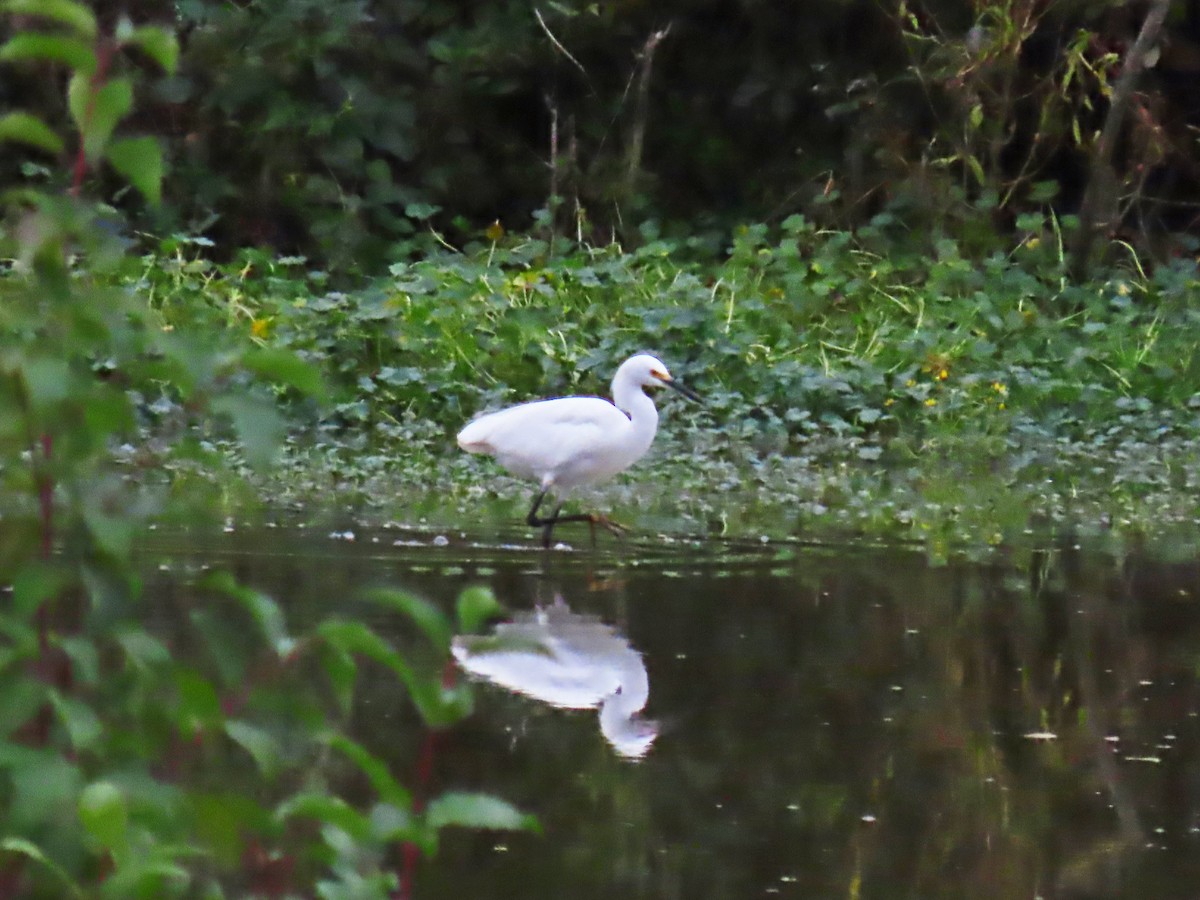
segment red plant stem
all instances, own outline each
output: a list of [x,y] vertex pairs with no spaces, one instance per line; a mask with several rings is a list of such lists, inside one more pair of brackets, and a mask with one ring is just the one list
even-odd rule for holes
[[[433,773],[437,746],[441,732],[433,728],[427,728],[422,743],[413,793],[413,813],[418,816],[425,810],[426,798]],[[399,887],[392,900],[413,900],[413,883],[416,869],[420,856],[419,848],[412,841],[403,844],[403,860]],[[448,660],[443,671],[442,682],[445,687],[453,686],[457,678],[457,671],[453,662]]]

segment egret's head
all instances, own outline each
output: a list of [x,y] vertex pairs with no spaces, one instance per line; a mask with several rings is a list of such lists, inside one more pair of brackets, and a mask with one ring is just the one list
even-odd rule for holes
[[643,354],[631,358],[623,366],[631,366],[634,376],[643,387],[654,387],[664,385],[671,388],[689,399],[698,401],[700,397],[695,392],[673,379],[665,364],[655,357],[648,354]]

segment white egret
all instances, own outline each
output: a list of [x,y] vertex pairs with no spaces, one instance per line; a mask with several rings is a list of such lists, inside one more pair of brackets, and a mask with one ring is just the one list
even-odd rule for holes
[[646,754],[658,733],[658,723],[640,715],[648,700],[649,688],[648,674],[642,657],[621,634],[594,616],[575,613],[558,597],[552,606],[518,614],[513,621],[497,625],[491,635],[456,636],[452,643],[452,654],[462,669],[506,688],[562,709],[598,709],[601,734],[623,756],[636,759]]
[[[525,520],[532,527],[543,527],[543,546],[549,547],[553,526],[560,522],[587,521],[593,529],[597,523],[620,535],[622,527],[598,514],[562,515],[561,493],[613,477],[643,456],[650,446],[657,430],[658,413],[644,388],[665,385],[694,400],[700,399],[694,392],[673,380],[665,365],[653,355],[639,354],[624,361],[612,380],[612,403],[598,397],[569,397],[530,402],[479,417],[463,428],[456,438],[464,451],[493,455],[502,466],[517,475],[537,481],[541,487]],[[551,517],[537,517],[537,512],[546,495],[553,491],[561,498]]]

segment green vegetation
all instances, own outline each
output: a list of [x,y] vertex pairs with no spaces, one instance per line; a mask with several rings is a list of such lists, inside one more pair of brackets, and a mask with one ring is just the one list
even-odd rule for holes
[[496,515],[513,518],[528,489],[454,449],[453,431],[481,408],[570,391],[604,393],[617,361],[641,349],[653,349],[707,398],[703,408],[665,402],[666,418],[654,453],[608,493],[611,503],[670,530],[788,533],[811,530],[972,543],[995,542],[1040,524],[1124,525],[1152,531],[1196,516],[1188,493],[1200,428],[1195,266],[1185,261],[1145,271],[1134,254],[1084,284],[1069,280],[1058,222],[1027,217],[1025,239],[1013,252],[978,254],[946,238],[928,252],[884,217],[855,233],[821,231],[797,216],[777,229],[741,228],[720,260],[697,245],[648,237],[640,248],[564,246],[512,235],[394,265],[388,276],[337,289],[330,274],[310,270],[302,260],[247,253],[228,265],[207,262],[196,245],[172,240],[169,257],[146,257],[135,285],[177,330],[228,328],[275,350],[288,349],[318,368],[332,395],[326,408],[282,397],[294,423],[285,466],[274,471],[267,494],[319,503],[333,490],[389,516],[425,515],[452,525],[465,505],[496,497]]
[[[83,194],[87,171],[104,164],[153,203],[161,190],[162,157],[155,139],[122,133],[135,91],[124,53],[140,50],[170,74],[178,54],[172,34],[123,22],[107,34],[85,8],[65,0],[9,0],[5,10],[37,16],[39,23],[0,47],[0,59],[16,62],[58,60],[71,71],[64,90],[78,139],[70,188],[64,193],[26,189],[7,194],[6,256],[14,262],[0,281],[0,463],[4,514],[0,524],[0,579],[6,588],[0,618],[0,894],[27,897],[210,897],[300,891],[328,898],[392,896],[411,875],[415,851],[434,854],[440,828],[530,828],[536,823],[497,798],[453,791],[431,799],[399,783],[369,745],[351,734],[351,715],[365,679],[383,676],[412,701],[414,747],[426,729],[442,729],[469,714],[471,693],[449,675],[451,624],[441,612],[406,594],[378,588],[362,600],[412,622],[404,643],[385,638],[344,610],[299,626],[273,599],[214,572],[168,591],[147,592],[134,541],[148,521],[186,515],[212,503],[191,484],[128,476],[113,460],[124,455],[134,468],[149,465],[146,423],[172,459],[212,471],[222,457],[204,445],[203,428],[232,429],[247,462],[267,464],[283,427],[272,390],[321,399],[320,373],[290,353],[259,346],[235,330],[178,326],[123,281],[130,268],[113,211]],[[68,143],[34,114],[14,111],[0,120],[2,138],[58,154]],[[496,609],[496,600],[476,589],[460,597],[457,629],[471,630]],[[168,423],[153,398],[169,398],[174,414]],[[390,857],[399,847],[412,847],[401,865]],[[174,600],[173,616],[151,625]]]
[[[167,162],[160,207],[146,206],[103,167],[87,175],[94,192],[129,212],[146,232],[200,234],[215,242],[222,261],[247,244],[305,255],[337,270],[374,273],[422,248],[421,233],[430,221],[457,246],[496,219],[516,231],[536,220],[538,234],[635,245],[643,222],[658,221],[673,236],[724,235],[738,220],[777,223],[798,212],[824,228],[853,230],[883,211],[919,230],[1013,235],[1019,217],[1051,203],[1058,216],[1079,213],[1159,259],[1188,241],[1197,196],[1191,82],[1200,33],[1194,2],[1168,0],[1134,4],[1118,0],[808,0],[802,13],[766,0],[600,4],[577,0],[538,5],[462,0],[369,3],[362,0],[128,0],[119,10],[179,33],[178,64],[172,76],[137,86],[137,127],[160,137]],[[8,73],[0,101],[27,109],[54,127],[70,125],[71,111],[54,85],[72,48]],[[0,156],[0,183],[64,186],[70,177],[50,163]],[[1130,55],[1152,9],[1168,6],[1140,59]],[[16,32],[46,3],[10,3]],[[137,65],[153,58],[156,47],[139,46],[119,54]],[[102,26],[116,27],[117,7],[95,3]],[[1126,63],[1145,68],[1136,85],[1122,85]],[[976,201],[992,200],[982,217]]]

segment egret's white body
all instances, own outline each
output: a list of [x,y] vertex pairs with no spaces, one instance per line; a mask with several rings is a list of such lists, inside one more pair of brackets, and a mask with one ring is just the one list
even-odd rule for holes
[[622,755],[635,758],[644,755],[658,734],[657,724],[638,715],[647,703],[649,688],[647,672],[642,656],[616,631],[593,616],[573,613],[559,597],[553,606],[528,613],[519,613],[514,621],[498,625],[491,636],[457,636],[452,643],[453,656],[462,668],[494,683],[559,708],[580,709],[599,708],[600,729],[604,737]]
[[645,454],[654,439],[658,423],[657,409],[643,388],[665,384],[696,400],[696,395],[673,380],[664,364],[654,356],[642,354],[629,358],[618,368],[612,383],[613,402],[596,397],[568,397],[526,403],[477,418],[461,430],[456,440],[468,452],[492,455],[505,468],[515,474],[538,482],[541,490],[527,519],[530,524],[546,526],[545,540],[548,544],[550,530],[557,521],[584,520],[609,524],[594,516],[536,518],[536,510],[547,491],[565,492],[578,487],[601,482],[626,469]]

